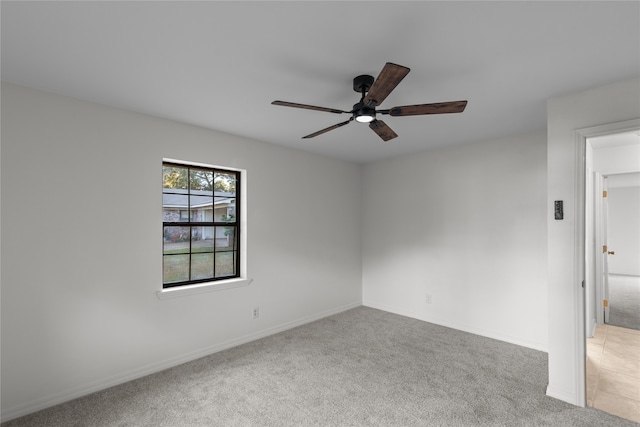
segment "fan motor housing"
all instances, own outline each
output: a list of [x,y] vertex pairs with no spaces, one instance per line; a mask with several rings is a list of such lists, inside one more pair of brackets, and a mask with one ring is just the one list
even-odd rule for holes
[[365,94],[372,86],[374,81],[374,77],[370,75],[361,75],[353,78],[353,88],[355,92],[362,93],[364,90]]
[[361,101],[353,106],[353,118],[359,122],[368,123],[375,119],[376,113],[375,109],[365,106]]

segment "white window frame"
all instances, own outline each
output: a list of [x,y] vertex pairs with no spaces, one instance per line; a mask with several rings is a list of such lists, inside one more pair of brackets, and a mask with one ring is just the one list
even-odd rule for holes
[[[240,228],[241,232],[239,237],[240,241],[240,277],[213,281],[181,286],[162,288],[156,292],[157,297],[162,300],[172,298],[199,294],[209,292],[225,290],[248,286],[253,280],[247,276],[247,170],[224,166],[214,165],[167,158],[162,158],[163,162],[177,163],[192,166],[199,166],[209,168],[215,168],[231,170],[239,173],[241,177],[240,182],[241,187],[240,196]],[[162,259],[162,243],[160,243],[158,259]],[[162,220],[162,203],[159,203],[160,209],[160,220]],[[160,286],[162,286],[162,280],[160,280]]]

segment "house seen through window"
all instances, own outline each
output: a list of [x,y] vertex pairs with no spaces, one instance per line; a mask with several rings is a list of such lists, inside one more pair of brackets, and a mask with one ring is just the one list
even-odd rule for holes
[[239,223],[240,195],[240,173],[236,171],[183,164],[164,162],[163,169],[163,288],[238,277],[240,273],[240,258],[239,237],[241,232]]

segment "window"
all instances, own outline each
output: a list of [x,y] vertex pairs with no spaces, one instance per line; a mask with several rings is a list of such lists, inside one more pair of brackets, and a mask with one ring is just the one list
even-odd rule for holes
[[185,285],[240,277],[240,204],[240,172],[215,167],[163,162],[163,288],[167,288]]

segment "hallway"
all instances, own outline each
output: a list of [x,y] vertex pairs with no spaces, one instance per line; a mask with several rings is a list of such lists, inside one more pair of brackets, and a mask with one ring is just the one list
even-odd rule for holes
[[632,421],[640,423],[640,330],[628,329],[610,325],[602,325],[597,327],[594,337],[587,339],[587,405]]

